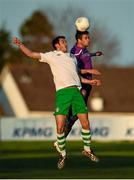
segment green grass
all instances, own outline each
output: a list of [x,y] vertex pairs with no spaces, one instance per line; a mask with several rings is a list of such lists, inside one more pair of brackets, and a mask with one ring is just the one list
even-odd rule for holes
[[67,159],[65,168],[62,170],[58,170],[56,166],[58,159],[58,155],[53,148],[53,142],[42,142],[44,141],[38,142],[31,141],[29,142],[0,142],[0,178],[17,179],[60,179],[66,179],[70,178],[79,179],[114,179],[118,178],[122,179],[129,178],[129,179],[134,178],[134,142],[113,142],[105,143],[93,142],[93,148],[100,159],[100,163],[95,163],[91,162],[88,158],[81,155],[82,146],[82,142],[78,141],[73,141],[67,142],[68,159]]

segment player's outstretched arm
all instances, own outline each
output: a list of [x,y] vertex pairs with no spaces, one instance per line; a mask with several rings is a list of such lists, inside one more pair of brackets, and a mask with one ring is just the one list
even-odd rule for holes
[[80,72],[82,74],[87,74],[87,73],[95,75],[101,75],[101,73],[96,69],[81,69]]
[[97,51],[96,54],[96,56],[102,56],[103,54],[103,52],[99,51]]
[[19,47],[22,52],[27,56],[29,57],[37,60],[41,58],[41,57],[40,53],[31,51],[31,50],[26,47],[17,37],[13,37],[13,41],[12,39],[13,43],[14,44]]
[[90,55],[91,57],[95,56],[99,56],[103,55],[103,52],[99,51],[98,51],[94,53],[90,53]]
[[100,86],[101,84],[101,80],[95,79],[89,80],[82,77],[80,77],[82,83],[87,84],[89,84],[93,86]]

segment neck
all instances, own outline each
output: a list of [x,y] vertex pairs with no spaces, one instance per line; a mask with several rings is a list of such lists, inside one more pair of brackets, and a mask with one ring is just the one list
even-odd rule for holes
[[76,43],[77,47],[84,48],[86,47],[84,46],[80,43]]
[[59,51],[63,53],[67,53],[67,51],[64,51],[60,49],[57,49],[57,51]]

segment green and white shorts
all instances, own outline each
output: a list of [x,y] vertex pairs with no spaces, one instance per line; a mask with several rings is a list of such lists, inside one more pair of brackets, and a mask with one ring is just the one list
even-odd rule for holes
[[69,111],[69,108],[72,107],[72,111],[73,115],[82,114],[88,113],[87,107],[84,100],[82,95],[79,89],[75,87],[71,87],[67,88],[61,89],[56,92],[56,97],[55,110],[54,115],[68,115]]

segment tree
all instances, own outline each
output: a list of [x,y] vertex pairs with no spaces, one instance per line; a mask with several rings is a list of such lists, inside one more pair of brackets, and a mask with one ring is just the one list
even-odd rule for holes
[[[112,30],[108,30],[108,28],[105,24],[102,26],[99,25],[103,23],[101,22],[96,22],[95,24],[93,17],[89,17],[83,9],[79,9],[75,7],[69,7],[65,9],[58,12],[53,8],[47,8],[47,10],[45,10],[47,13],[50,20],[54,25],[54,26],[56,33],[64,34],[67,38],[69,46],[70,49],[74,44],[75,42],[75,30],[76,32],[75,25],[75,21],[77,17],[83,16],[88,17],[90,22],[91,26],[89,30],[90,35],[92,40],[91,42],[91,46],[89,48],[90,52],[94,52],[99,50],[103,51],[104,55],[104,57],[99,57],[100,61],[96,61],[98,62],[95,64],[111,65],[113,61],[116,56],[119,55],[120,51],[120,43],[117,37],[118,36],[113,35]],[[56,16],[56,21],[55,19]],[[102,58],[102,62],[101,60]]]
[[[49,8],[48,8],[44,10],[46,12],[51,23],[53,24],[55,32],[58,35],[65,35],[67,39],[69,47],[70,48],[71,48],[75,41],[75,29],[74,24],[77,17],[83,16],[87,16],[85,12],[82,12],[84,11],[80,9],[76,10],[76,9],[72,7],[73,8],[68,7],[65,9],[61,9],[57,12],[53,7]],[[56,16],[56,20],[55,18]]]
[[17,49],[12,46],[11,37],[11,33],[9,31],[8,32],[4,26],[0,29],[0,73],[6,64],[21,63],[23,61],[22,56],[22,54],[17,50],[19,49]]
[[41,11],[36,11],[21,25],[20,29],[20,33],[22,37],[23,42],[30,48],[33,50],[40,51],[44,51],[50,50],[52,49],[51,45],[51,41],[54,36],[53,26],[50,23],[46,15]]
[[101,24],[97,23],[92,30],[90,34],[91,34],[91,40],[92,42],[90,47],[89,48],[91,52],[95,51],[100,50],[104,53],[104,57],[99,57],[100,61],[98,61],[98,59],[96,64],[104,65],[108,65],[112,64],[113,59],[117,56],[119,55],[120,51],[120,44],[117,37],[116,36],[112,34],[112,32],[108,30],[108,28],[104,25],[100,27],[100,25]]
[[8,32],[4,27],[0,29],[0,73],[1,71],[5,65],[5,64],[9,62],[10,57],[12,49],[10,45],[10,32]]
[[[51,44],[51,40],[52,40],[54,36],[54,32],[53,27],[49,21],[46,15],[41,11],[36,11],[21,25],[20,29],[20,33],[22,38],[22,40],[31,50],[39,51],[42,52],[47,51],[52,49]],[[13,64],[14,63],[24,63],[28,61],[29,62],[32,64],[37,63],[32,61],[31,61],[18,50],[19,49],[11,45],[11,35],[4,27],[0,29],[0,72],[7,63]]]

